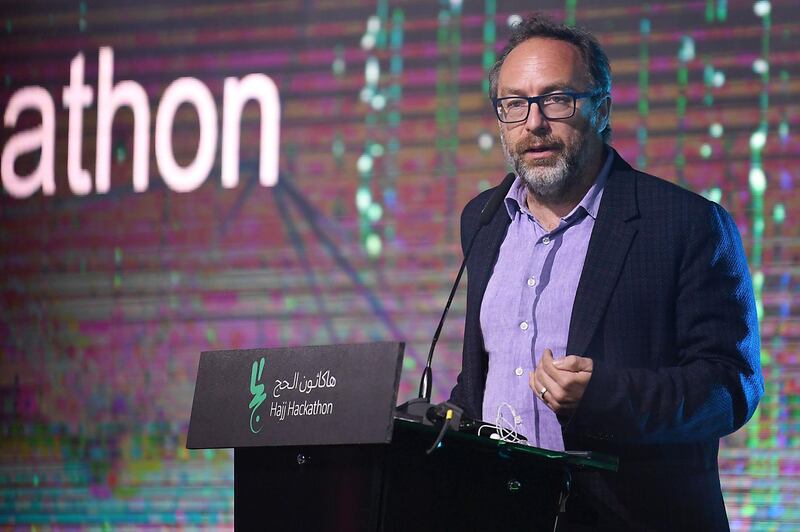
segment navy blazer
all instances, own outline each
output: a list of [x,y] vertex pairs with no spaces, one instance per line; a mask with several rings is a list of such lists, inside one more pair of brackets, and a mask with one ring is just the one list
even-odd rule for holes
[[[594,371],[577,410],[569,419],[560,419],[567,450],[595,450],[620,457],[618,473],[579,473],[574,483],[587,508],[578,519],[600,519],[589,528],[656,530],[688,529],[717,530],[728,528],[717,468],[718,439],[738,429],[751,417],[763,392],[758,325],[751,281],[739,234],[729,214],[717,204],[659,178],[635,170],[614,151],[614,163],[602,197],[574,301],[569,330],[567,353],[593,358]],[[467,415],[480,420],[488,362],[480,326],[480,305],[510,219],[502,204],[489,224],[480,230],[468,261],[467,303],[462,368],[450,400],[464,408]],[[480,194],[466,205],[461,218],[462,248],[478,228],[479,213],[493,189]]]

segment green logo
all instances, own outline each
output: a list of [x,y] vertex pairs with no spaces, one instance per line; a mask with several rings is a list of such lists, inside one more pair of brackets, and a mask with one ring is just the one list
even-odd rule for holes
[[[261,417],[256,413],[258,409],[266,399],[265,387],[263,383],[256,384],[261,380],[265,362],[264,356],[260,360],[254,361],[252,366],[250,384],[250,392],[253,396],[248,406],[251,410],[250,419],[250,431],[255,434],[261,431]],[[254,428],[254,421],[258,428]]]

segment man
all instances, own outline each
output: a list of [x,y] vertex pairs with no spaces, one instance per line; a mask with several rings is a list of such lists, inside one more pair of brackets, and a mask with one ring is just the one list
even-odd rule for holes
[[[764,389],[759,364],[759,336],[752,288],[738,232],[729,215],[718,205],[660,179],[635,171],[606,142],[610,136],[611,80],[608,58],[590,34],[533,16],[517,26],[490,75],[490,90],[506,157],[518,177],[491,222],[479,232],[468,265],[469,276],[462,372],[450,398],[470,416],[512,425],[534,445],[553,449],[592,450],[619,457],[618,473],[578,472],[567,517],[592,529],[720,530],[728,528],[717,468],[718,439],[738,429],[750,418]],[[462,216],[462,245],[478,230],[479,213],[492,191],[486,191],[467,204]]]

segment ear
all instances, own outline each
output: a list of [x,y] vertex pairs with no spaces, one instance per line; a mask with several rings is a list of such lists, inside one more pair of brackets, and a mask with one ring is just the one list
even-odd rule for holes
[[612,103],[610,95],[606,95],[598,102],[594,115],[595,128],[598,133],[602,133],[607,128],[609,123]]

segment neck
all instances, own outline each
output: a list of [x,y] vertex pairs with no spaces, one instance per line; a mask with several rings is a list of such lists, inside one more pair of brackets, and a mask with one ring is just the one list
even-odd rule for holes
[[583,171],[573,179],[569,179],[569,186],[556,197],[544,197],[534,192],[528,186],[526,197],[528,208],[531,212],[547,231],[553,230],[560,223],[560,219],[569,214],[580,202],[595,182],[605,159],[605,149],[601,149],[583,165]]

